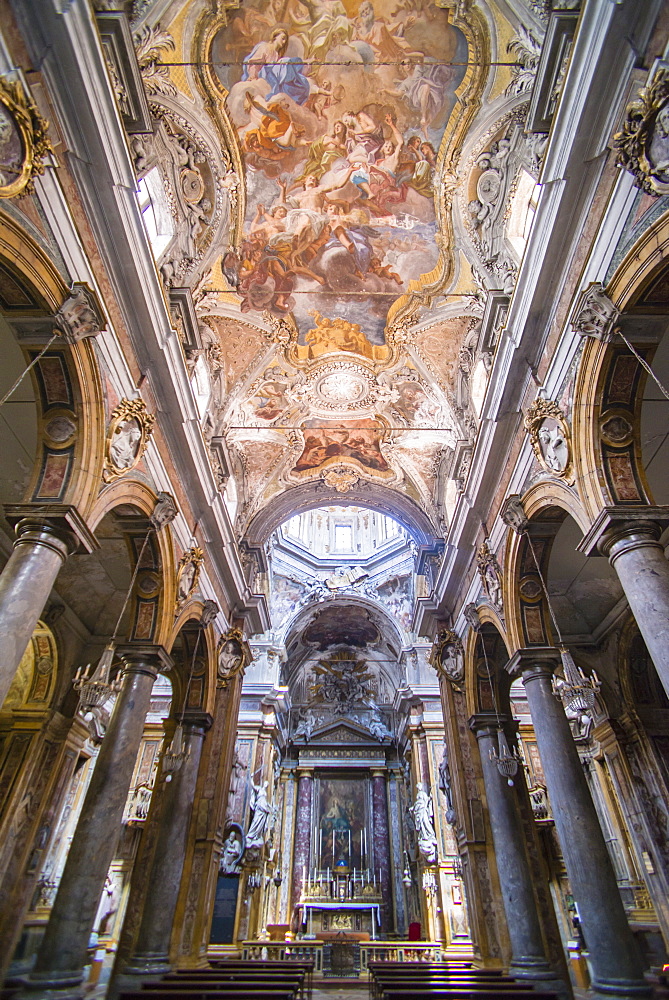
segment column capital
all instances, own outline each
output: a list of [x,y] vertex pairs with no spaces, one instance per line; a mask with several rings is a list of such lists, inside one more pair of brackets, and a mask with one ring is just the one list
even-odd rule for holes
[[314,768],[308,767],[299,766],[296,770],[298,779],[305,777],[312,778],[314,773]]
[[387,773],[385,769],[377,768],[373,768],[370,773],[372,778],[380,777],[385,779]]
[[544,675],[548,677],[552,676],[555,670],[561,663],[560,651],[556,647],[544,646],[522,648],[516,651],[504,668],[507,673],[513,677],[522,675],[524,681],[527,677]]
[[99,548],[99,543],[75,506],[63,504],[40,504],[25,503],[4,506],[4,517],[14,527],[17,537],[14,545],[25,543],[43,544],[56,549],[64,558],[76,552],[89,554]]
[[603,555],[614,559],[616,555],[640,545],[646,545],[656,543],[663,529],[669,524],[669,506],[651,506],[646,504],[637,506],[626,505],[608,506],[602,509],[577,547],[578,551],[588,556]]
[[508,715],[502,715],[498,717],[493,712],[482,712],[472,715],[468,721],[469,727],[475,735],[477,739],[496,737],[500,724],[505,728],[511,721]]
[[116,656],[122,660],[124,664],[123,673],[142,673],[151,675],[155,678],[160,673],[168,673],[173,665],[173,660],[162,645],[146,643],[130,643],[116,646]]
[[199,709],[186,709],[185,711],[175,714],[176,721],[181,723],[184,728],[190,730],[201,730],[202,734],[206,733],[211,727],[213,723],[213,716],[210,714]]

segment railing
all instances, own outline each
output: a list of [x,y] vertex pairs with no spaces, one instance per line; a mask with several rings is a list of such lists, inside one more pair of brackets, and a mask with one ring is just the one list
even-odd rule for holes
[[439,961],[443,959],[442,945],[436,942],[384,941],[370,942],[360,942],[361,970],[367,971],[369,961],[385,961],[415,963],[434,961]]
[[318,940],[289,942],[284,941],[255,940],[242,942],[242,959],[298,961],[313,961],[315,974],[321,974],[323,967],[323,941]]

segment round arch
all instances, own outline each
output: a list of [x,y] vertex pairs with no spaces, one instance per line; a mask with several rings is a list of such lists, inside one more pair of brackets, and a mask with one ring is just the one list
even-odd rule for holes
[[412,536],[418,545],[431,545],[441,535],[427,515],[413,499],[391,488],[369,482],[361,482],[344,494],[337,492],[320,481],[293,487],[272,498],[250,523],[245,534],[245,540],[251,546],[259,546],[265,543],[271,534],[285,521],[291,517],[318,507],[335,505],[360,506],[390,517],[401,523]]
[[[151,551],[152,564],[139,582],[143,594],[136,591],[135,600],[133,638],[162,645],[167,648],[174,633],[174,607],[176,596],[176,564],[171,527],[167,525],[153,534],[149,547]],[[149,527],[148,517],[153,513],[158,497],[146,483],[131,477],[122,477],[104,488],[100,493],[90,513],[90,522],[93,532],[106,515],[116,512],[122,517],[135,521],[135,533],[141,544]],[[143,629],[140,635],[137,631],[139,627]]]
[[[61,337],[56,339],[31,372],[37,412],[37,448],[31,481],[22,500],[26,502],[67,504],[75,506],[85,519],[97,495],[103,466],[105,424],[102,382],[91,339],[85,338],[69,344]],[[53,262],[31,236],[13,219],[3,214],[0,224],[0,272],[3,278],[3,294],[0,309],[28,365],[44,347],[54,332],[56,315],[72,294]]]
[[[573,429],[575,474],[584,506],[592,523],[605,505],[642,505],[654,503],[642,460],[639,423],[647,376],[621,339],[615,335],[610,340],[587,337],[577,373],[574,394]],[[646,305],[645,298],[667,266],[669,251],[669,212],[665,212],[644,231],[625,256],[610,279],[605,292],[619,314],[619,324],[635,323],[634,316],[646,312],[657,315],[645,317],[645,336],[643,327],[634,330],[635,348],[651,363],[658,343],[657,329],[658,309]],[[669,316],[668,305],[664,310],[664,317]]]
[[465,676],[465,690],[468,716],[494,710],[494,702],[486,669],[482,646],[484,642],[493,685],[497,683],[499,689],[499,675],[502,658],[505,663],[512,654],[507,636],[499,616],[486,606],[477,607],[481,624],[480,630],[469,629],[464,648]]
[[189,625],[196,626],[200,634],[197,655],[203,658],[205,667],[203,677],[202,692],[198,696],[197,707],[198,711],[213,713],[215,698],[217,670],[217,638],[213,622],[203,628],[201,622],[204,606],[204,601],[198,598],[189,600],[183,607],[174,622],[171,634],[166,645],[167,652],[171,653],[178,638],[183,629],[187,629]]
[[[503,586],[507,648],[510,656],[518,649],[536,645],[552,645],[552,636],[550,618],[543,590],[526,533],[520,534],[508,528],[503,575]],[[589,525],[586,511],[573,489],[559,481],[542,481],[533,485],[522,498],[522,505],[529,522],[532,535],[532,544],[542,575],[545,581],[553,541],[565,517],[571,516],[585,533]]]

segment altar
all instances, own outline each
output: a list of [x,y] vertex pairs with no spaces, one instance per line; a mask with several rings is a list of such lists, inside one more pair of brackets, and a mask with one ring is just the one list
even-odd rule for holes
[[350,871],[348,867],[340,864],[333,869],[313,870],[305,880],[298,908],[300,915],[299,923],[307,937],[328,936],[331,932],[355,934],[358,938],[375,940],[381,928],[382,893],[375,874],[368,869]]
[[[303,908],[302,923],[306,924],[308,936],[320,936],[323,932],[334,931],[342,932],[351,931],[359,934],[369,930],[372,940],[376,940],[376,934],[381,925],[380,902],[370,902],[306,900],[299,905]],[[314,913],[320,914],[321,918],[314,926]],[[362,918],[363,914],[371,919],[367,920],[356,919],[356,917]],[[323,914],[327,915],[324,922]]]

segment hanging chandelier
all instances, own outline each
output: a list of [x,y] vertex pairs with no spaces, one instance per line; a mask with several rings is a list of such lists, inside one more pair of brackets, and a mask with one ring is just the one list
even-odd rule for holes
[[515,746],[513,753],[511,752],[503,730],[498,720],[499,727],[497,732],[498,742],[498,751],[491,747],[489,753],[490,760],[496,764],[498,770],[502,776],[506,777],[508,786],[513,787],[514,783],[513,779],[517,773],[519,765],[522,761]]
[[600,689],[601,683],[595,671],[588,677],[575,663],[571,653],[565,646],[550,599],[547,587],[528,531],[524,531],[546,601],[550,616],[557,635],[564,674],[564,681],[553,676],[552,681],[553,692],[561,701],[566,711],[571,713],[590,714],[594,708],[596,696]]
[[120,677],[110,680],[110,673],[113,662],[115,649],[115,642],[110,642],[105,648],[94,672],[91,675],[91,663],[87,664],[85,668],[79,667],[73,681],[73,687],[79,694],[79,710],[84,714],[91,712],[102,707],[112,695],[119,693],[122,683]]

